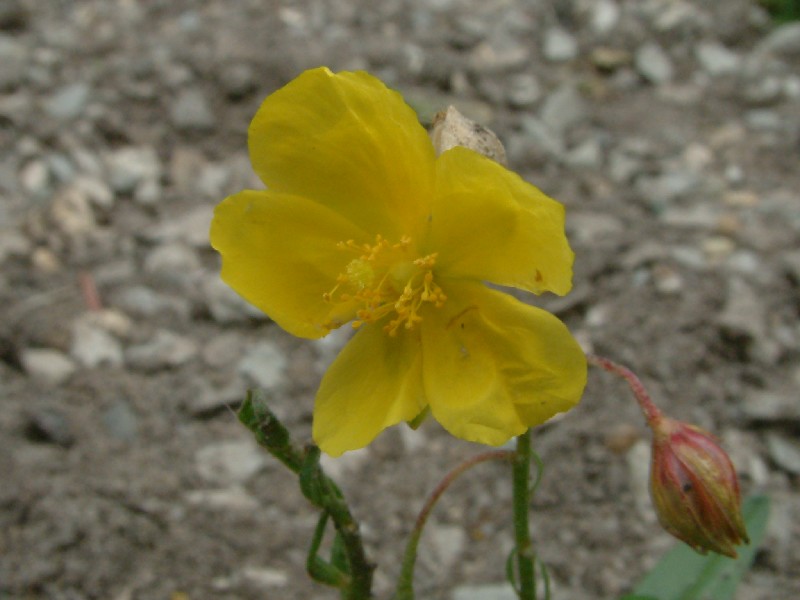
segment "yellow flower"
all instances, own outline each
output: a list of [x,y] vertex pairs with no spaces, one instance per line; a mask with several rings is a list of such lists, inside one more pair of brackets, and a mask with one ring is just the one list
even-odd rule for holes
[[357,331],[323,377],[314,404],[313,437],[322,450],[333,456],[367,445],[383,429],[418,416],[427,409],[453,436],[496,446],[578,403],[586,380],[585,356],[564,325],[552,315],[487,286],[486,282],[535,292],[567,293],[571,286],[573,254],[564,235],[564,208],[510,171],[472,151],[457,146],[437,158],[426,132],[400,95],[366,72],[337,73],[321,68],[305,72],[264,101],[249,127],[249,151],[254,170],[266,185],[267,191],[243,191],[225,199],[217,208],[211,228],[211,244],[222,256],[222,279],[292,335],[316,339],[349,322]]

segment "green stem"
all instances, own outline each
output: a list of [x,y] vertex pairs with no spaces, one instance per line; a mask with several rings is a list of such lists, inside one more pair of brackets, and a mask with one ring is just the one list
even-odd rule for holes
[[529,430],[517,437],[517,447],[512,466],[514,527],[519,587],[518,592],[520,600],[536,600],[535,556],[531,542],[529,520],[530,488],[531,434]]
[[499,450],[480,454],[462,463],[449,472],[440,482],[427,499],[417,518],[415,526],[410,535],[406,547],[397,589],[394,600],[414,600],[413,583],[413,577],[418,545],[425,525],[432,510],[439,499],[455,480],[466,471],[480,463],[496,460],[514,460],[515,452]]
[[349,580],[341,580],[342,597],[348,600],[367,600],[372,597],[371,588],[374,566],[367,560],[359,530],[358,524],[353,517],[341,491],[332,480],[323,473],[319,464],[319,449],[313,445],[301,450],[296,446],[285,427],[270,410],[263,391],[249,391],[237,415],[239,419],[254,435],[257,442],[301,478],[301,489],[308,500],[329,515],[340,537],[349,567]]

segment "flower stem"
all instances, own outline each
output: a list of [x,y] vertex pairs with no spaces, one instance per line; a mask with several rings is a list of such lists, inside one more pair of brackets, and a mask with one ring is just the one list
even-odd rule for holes
[[341,491],[332,480],[323,473],[319,463],[319,448],[311,446],[301,450],[292,440],[288,431],[268,407],[264,392],[252,389],[247,395],[237,415],[239,420],[253,433],[257,443],[268,451],[299,477],[302,492],[310,502],[330,516],[342,545],[348,568],[346,573],[337,573],[335,567],[318,560],[316,555],[324,529],[325,515],[320,521],[308,559],[309,573],[317,580],[340,588],[343,600],[367,600],[372,597],[371,589],[374,566],[367,560],[358,525],[352,515]]
[[519,589],[518,593],[520,600],[536,600],[536,580],[534,564],[535,558],[530,536],[529,515],[530,493],[531,433],[529,430],[517,437],[517,445],[512,468],[514,526]]
[[455,480],[466,471],[479,464],[493,460],[514,460],[515,452],[501,450],[486,452],[475,456],[457,466],[444,477],[427,499],[417,518],[415,526],[410,535],[405,549],[401,572],[394,600],[413,600],[414,596],[413,587],[413,576],[419,542],[425,525],[432,510],[439,499]]
[[663,418],[663,414],[654,403],[645,389],[641,381],[632,371],[625,367],[606,358],[591,354],[587,354],[587,360],[589,363],[599,367],[626,380],[634,395],[643,413],[646,420],[651,427],[659,422]]

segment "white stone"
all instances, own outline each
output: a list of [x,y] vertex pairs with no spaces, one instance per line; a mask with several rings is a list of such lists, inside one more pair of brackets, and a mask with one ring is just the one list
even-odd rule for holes
[[211,483],[230,486],[244,483],[266,466],[266,452],[249,440],[216,442],[199,449],[195,454],[196,468],[201,477]]
[[202,286],[203,296],[213,319],[218,323],[227,324],[247,321],[251,319],[265,319],[266,315],[243,299],[220,279],[218,275],[203,279]]
[[52,386],[56,386],[66,381],[77,370],[74,362],[61,352],[54,349],[42,348],[27,348],[21,352],[21,362],[24,370],[31,377]]
[[248,512],[252,512],[258,510],[260,505],[257,499],[246,491],[241,485],[234,485],[230,487],[221,489],[209,489],[193,490],[186,493],[184,497],[187,503],[193,505],[216,510]]
[[549,129],[560,136],[570,127],[582,121],[586,116],[586,106],[582,96],[574,84],[568,83],[561,86],[547,97],[541,110],[540,117]]
[[566,31],[560,28],[555,27],[547,30],[544,35],[543,50],[543,54],[546,59],[552,62],[562,62],[574,59],[578,54],[578,45],[574,37]]
[[733,74],[740,68],[741,60],[738,55],[721,44],[714,42],[702,42],[696,46],[695,51],[697,59],[705,71],[713,76],[719,76]]
[[288,574],[284,571],[278,569],[266,567],[244,567],[241,572],[242,578],[260,587],[285,587],[289,580]]
[[133,193],[138,185],[143,181],[159,179],[161,172],[161,164],[155,149],[149,146],[127,146],[111,152],[106,159],[106,165],[110,185],[117,193]]
[[648,42],[640,47],[636,52],[634,60],[637,71],[648,81],[654,84],[661,84],[669,82],[673,77],[673,65],[667,53],[657,44],[653,42]]
[[198,344],[191,339],[166,330],[158,330],[150,341],[128,348],[125,354],[126,363],[132,368],[149,371],[165,368],[173,368],[189,362],[198,354]]
[[87,318],[79,318],[73,323],[72,334],[72,342],[70,353],[83,367],[93,368],[102,366],[117,367],[123,365],[123,352],[121,343],[107,331]]
[[617,26],[620,16],[620,9],[616,2],[612,0],[597,0],[592,3],[593,7],[590,24],[592,30],[599,35],[604,35],[609,33]]
[[273,342],[263,341],[250,348],[245,354],[244,358],[239,362],[238,371],[255,385],[267,391],[276,391],[284,388],[287,383],[286,371],[287,363],[285,355]]
[[451,596],[451,600],[517,600],[518,597],[511,586],[506,582],[491,584],[467,585],[456,587]]

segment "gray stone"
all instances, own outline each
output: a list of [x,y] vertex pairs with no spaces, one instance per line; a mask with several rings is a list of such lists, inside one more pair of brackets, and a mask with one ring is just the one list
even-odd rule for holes
[[220,83],[224,91],[229,98],[237,99],[246,95],[255,90],[257,83],[254,71],[248,64],[236,62],[236,63],[226,65],[221,69],[220,78]]
[[518,141],[526,147],[532,146],[537,150],[556,158],[564,157],[565,149],[563,139],[540,119],[533,117],[525,117],[522,122],[524,133],[525,135],[520,138],[511,138],[509,145],[510,151],[514,153],[514,144]]
[[232,170],[228,165],[210,163],[203,169],[199,173],[196,184],[197,192],[200,197],[218,201],[224,194],[224,190],[229,186],[232,176]]
[[47,193],[50,187],[51,179],[51,175],[47,164],[41,160],[36,159],[26,162],[20,170],[18,178],[22,189],[29,194],[35,197],[42,197]]
[[251,585],[256,586],[260,589],[265,588],[278,588],[285,587],[290,580],[289,574],[284,570],[268,567],[259,567],[249,566],[243,568],[239,574],[242,580],[250,583]]
[[752,390],[745,395],[741,404],[741,408],[745,416],[752,421],[782,423],[788,421],[800,422],[800,404],[797,400],[796,390]]
[[108,210],[112,208],[114,203],[115,197],[113,192],[109,186],[99,178],[87,175],[77,175],[72,182],[72,186],[88,199],[93,206],[101,209]]
[[731,339],[743,341],[747,343],[764,338],[766,330],[766,317],[765,308],[761,300],[761,295],[756,293],[754,289],[741,279],[735,277],[729,281],[727,299],[723,309],[718,318],[718,324],[723,334]]
[[687,169],[676,169],[666,171],[654,177],[643,177],[638,180],[636,186],[642,195],[650,205],[662,209],[680,199],[691,195],[702,183],[701,177],[696,173]]
[[602,149],[599,141],[595,138],[589,138],[568,151],[565,159],[567,164],[573,167],[581,169],[597,169],[601,167],[602,163]]
[[170,158],[169,169],[169,177],[173,186],[183,193],[190,194],[196,190],[196,186],[198,174],[204,170],[208,162],[203,153],[194,147],[180,145],[174,149]]
[[320,464],[325,473],[335,481],[345,482],[348,478],[363,472],[364,466],[368,464],[370,459],[373,455],[369,447],[366,447],[347,452],[341,456],[334,458],[324,454],[320,457]]
[[800,56],[800,22],[794,22],[785,24],[776,28],[767,35],[756,47],[755,52],[760,53],[771,53],[789,57],[793,57]]
[[68,419],[62,411],[54,407],[43,407],[29,411],[26,416],[25,431],[26,437],[32,441],[55,444],[65,448],[70,447],[76,441]]
[[193,505],[213,510],[228,511],[236,511],[246,513],[251,513],[257,511],[260,506],[259,501],[240,485],[235,485],[222,489],[208,489],[194,490],[187,492],[184,497],[187,503]]
[[125,353],[126,362],[132,368],[144,371],[152,371],[180,366],[192,360],[198,354],[198,344],[191,339],[166,330],[158,330],[149,341],[130,347]]
[[624,231],[623,223],[615,216],[606,212],[570,211],[567,215],[567,229],[570,233],[570,239],[578,240],[584,244],[590,246],[618,236]]
[[653,42],[648,42],[641,46],[636,52],[634,58],[634,63],[637,70],[648,82],[655,84],[662,84],[671,81],[673,77],[673,65],[667,53],[657,44]]
[[161,164],[155,149],[150,146],[127,146],[111,152],[106,159],[106,165],[110,185],[115,192],[125,194],[132,194],[141,182],[151,180],[157,180],[161,174]]
[[91,89],[89,85],[83,82],[74,82],[56,90],[44,103],[43,107],[48,116],[63,121],[70,121],[75,119],[82,115],[85,109],[91,93]]
[[0,29],[5,30],[21,30],[28,26],[29,20],[29,12],[20,0],[2,0],[0,3]]
[[222,388],[212,387],[206,383],[197,393],[192,395],[185,408],[194,418],[205,418],[214,415],[227,409],[234,409],[240,405],[245,396],[247,387],[243,380],[237,376],[233,378]]
[[147,207],[154,207],[161,201],[163,194],[163,189],[161,183],[156,179],[145,179],[139,183],[134,191],[133,197],[137,204]]
[[0,265],[7,257],[16,257],[20,258],[28,256],[31,253],[32,247],[31,241],[20,231],[16,228],[2,228],[0,231]]
[[0,33],[0,64],[2,64],[2,69],[0,69],[0,91],[5,91],[13,89],[17,87],[24,81],[26,71],[28,67],[28,52],[21,42],[9,35]]
[[657,291],[663,295],[678,295],[684,290],[684,281],[679,271],[666,266],[657,267],[652,272],[654,284]]
[[113,437],[119,440],[129,442],[135,439],[138,434],[139,420],[129,403],[124,400],[118,400],[103,413],[103,422],[109,434]]
[[619,22],[621,12],[617,3],[613,0],[596,0],[591,3],[592,9],[590,24],[591,29],[595,34],[603,36],[614,30]]
[[610,153],[608,164],[608,171],[611,178],[616,184],[628,184],[642,169],[642,161],[638,158],[630,155],[623,151],[615,150]]
[[657,3],[650,5],[659,10],[652,23],[655,29],[661,32],[672,32],[684,28],[693,28],[702,24],[708,26],[708,17],[690,2],[682,1]]
[[778,131],[784,129],[786,125],[784,117],[776,111],[765,109],[755,109],[748,111],[745,115],[745,121],[750,128],[763,131]]
[[516,43],[491,44],[487,42],[481,42],[471,52],[469,58],[470,68],[479,73],[498,73],[516,70],[526,66],[531,58],[526,46]]
[[76,372],[76,365],[70,358],[58,350],[46,348],[26,348],[21,353],[21,362],[24,370],[31,377],[48,385],[57,386],[68,380]]
[[698,61],[704,70],[712,76],[720,76],[734,74],[739,70],[741,63],[740,57],[735,53],[719,43],[713,42],[701,42],[695,48],[695,54]]
[[541,110],[540,117],[547,127],[560,136],[569,128],[579,123],[586,118],[587,112],[585,102],[583,98],[575,85],[567,82],[547,97]]
[[423,564],[435,564],[446,570],[453,567],[464,552],[467,542],[467,536],[462,525],[453,525],[441,524],[434,521],[427,524],[425,528],[426,542],[420,550],[420,559]]
[[216,275],[204,279],[201,285],[204,299],[207,307],[213,319],[218,323],[225,324],[243,322],[253,319],[267,319],[266,315],[258,309],[247,302],[227,285]]
[[773,105],[780,101],[783,96],[785,87],[783,80],[776,76],[768,76],[763,78],[758,78],[754,81],[750,81],[746,82],[740,92],[743,99],[751,106],[766,106]]
[[205,363],[209,366],[215,369],[219,369],[231,365],[239,359],[244,349],[244,341],[242,335],[235,331],[230,331],[216,336],[205,344],[202,349],[202,356]]
[[209,233],[210,225],[213,215],[213,207],[209,205],[202,205],[182,212],[178,215],[164,220],[146,233],[146,238],[157,243],[174,242],[183,242],[195,248],[207,249],[209,245]]
[[144,272],[163,276],[169,279],[173,279],[182,281],[200,271],[201,266],[199,258],[193,249],[183,244],[175,242],[161,245],[153,249],[146,257],[144,261]]
[[85,367],[92,368],[103,366],[118,367],[123,364],[123,352],[121,343],[107,331],[98,324],[87,318],[79,318],[73,323],[72,334],[72,343],[70,351],[71,356],[79,363]]
[[216,123],[215,116],[204,93],[199,88],[188,88],[179,93],[170,110],[170,117],[174,126],[180,130],[190,130],[207,131],[213,129]]
[[238,372],[248,379],[255,385],[267,391],[277,391],[283,389],[288,382],[286,372],[287,360],[284,354],[274,343],[263,341],[250,348],[238,365]]
[[556,26],[545,31],[542,51],[545,58],[552,62],[562,62],[574,59],[578,54],[578,44],[574,37],[566,31]]
[[795,285],[800,286],[800,250],[795,250],[783,253],[782,252],[781,261],[783,269],[786,274]]
[[651,445],[649,441],[642,439],[634,443],[625,456],[630,476],[629,482],[634,497],[634,501],[639,517],[647,523],[653,523],[657,520],[652,507],[649,486],[649,477],[651,454]]
[[536,103],[542,96],[542,91],[536,76],[530,73],[520,73],[509,78],[508,83],[507,95],[509,103],[513,106],[519,108],[529,107]]
[[451,600],[516,600],[518,597],[508,582],[502,582],[504,583],[465,585],[459,586],[454,589],[451,596]]
[[113,299],[114,305],[133,315],[144,317],[155,317],[161,315],[168,315],[176,317],[181,320],[188,320],[191,310],[191,304],[186,298],[171,296],[157,291],[145,286],[137,285],[123,289],[114,295]]
[[800,442],[794,437],[775,432],[769,432],[767,435],[767,445],[770,457],[780,468],[794,475],[800,475]]
[[96,220],[88,196],[78,186],[71,185],[59,190],[54,197],[49,212],[49,217],[52,223],[63,233],[70,237],[77,237],[84,236],[96,229]]
[[195,460],[196,468],[200,476],[211,483],[226,486],[230,486],[244,483],[266,466],[266,452],[249,439],[240,441],[236,440],[212,443],[199,449],[195,454]]
[[[660,215],[660,219],[663,223],[676,228],[694,228],[708,230],[712,230],[719,222],[720,217],[718,209],[712,206],[704,204],[700,204],[687,207],[669,207]],[[694,187],[689,187],[683,195]]]

